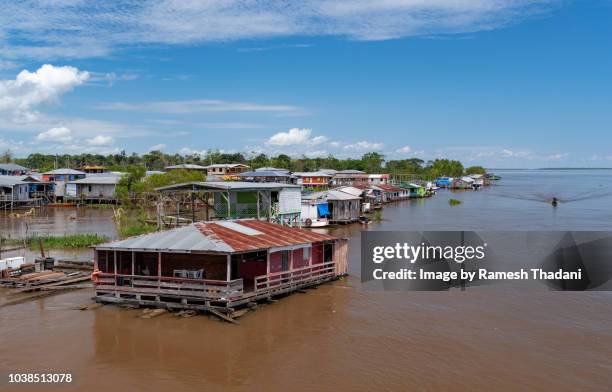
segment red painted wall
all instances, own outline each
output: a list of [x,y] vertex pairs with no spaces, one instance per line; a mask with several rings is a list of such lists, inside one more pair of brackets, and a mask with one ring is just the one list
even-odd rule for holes
[[301,248],[293,251],[293,267],[294,269],[308,266],[309,259],[305,260],[303,258],[304,254],[304,250]]
[[257,276],[266,275],[266,263],[262,262],[250,261],[242,262],[242,260],[239,264],[240,276],[246,279],[251,279]]
[[312,244],[312,264],[318,264],[323,263],[324,258],[323,255],[323,245],[322,243]]
[[281,252],[275,252],[270,254],[270,272],[272,273],[277,272],[281,272],[282,270],[282,263]]

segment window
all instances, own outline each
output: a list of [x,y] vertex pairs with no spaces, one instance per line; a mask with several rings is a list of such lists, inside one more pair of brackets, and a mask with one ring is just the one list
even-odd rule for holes
[[309,247],[305,248],[303,248],[303,260],[306,261],[310,260],[310,256],[311,248]]

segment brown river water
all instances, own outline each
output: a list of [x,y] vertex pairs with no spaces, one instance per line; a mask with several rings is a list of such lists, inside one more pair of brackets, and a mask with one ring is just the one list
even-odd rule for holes
[[[492,230],[609,230],[612,224],[612,204],[601,188],[612,183],[612,172],[588,171],[580,173],[581,188],[599,196],[560,205],[557,209],[533,200],[542,195],[532,193],[533,184],[569,200],[573,195],[563,184],[576,179],[574,173],[507,171],[499,185],[477,192],[452,193],[443,190],[432,199],[401,202],[385,207],[382,221],[365,226],[351,225],[329,229],[332,233],[349,238],[350,277],[263,306],[241,318],[239,325],[230,325],[205,316],[184,319],[168,315],[146,320],[138,318],[138,311],[109,306],[83,312],[75,308],[91,301],[92,292],[84,289],[0,309],[0,391],[86,390],[209,391],[347,391],[468,390],[607,391],[612,389],[612,294],[608,292],[554,292],[538,289],[518,289],[506,285],[476,287],[467,291],[429,292],[390,292],[365,290],[360,282],[360,230],[444,230],[461,229]],[[28,230],[57,233],[96,232],[116,237],[109,210],[52,210],[29,220]],[[7,373],[56,372],[73,374],[72,384],[19,385],[8,383]],[[17,235],[24,230],[23,223],[0,217],[2,234]],[[51,251],[52,255],[88,259],[90,251],[72,252]],[[448,197],[464,200],[462,205],[450,207]],[[0,292],[0,302],[6,298],[6,292]]]

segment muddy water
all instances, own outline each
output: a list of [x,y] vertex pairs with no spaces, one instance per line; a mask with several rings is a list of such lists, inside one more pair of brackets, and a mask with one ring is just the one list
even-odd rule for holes
[[[359,234],[364,227],[355,225],[331,229],[334,233],[350,238],[350,277],[263,307],[246,315],[236,327],[203,316],[186,319],[166,315],[150,320],[137,319],[137,311],[108,306],[87,312],[73,309],[89,300],[92,292],[80,291],[0,309],[0,390],[124,390],[173,391],[194,390],[264,391],[483,390],[609,390],[612,383],[612,294],[608,292],[572,293],[520,290],[507,286],[481,286],[465,292],[385,292],[364,290],[359,283]],[[568,203],[553,211],[547,204],[516,197],[513,192],[534,199],[529,182],[536,182],[558,194],[564,190],[558,173],[532,175],[526,179],[524,172],[505,173],[503,184],[478,192],[454,194],[443,192],[429,200],[403,202],[384,209],[384,221],[370,225],[367,230],[476,228],[480,229],[610,229],[612,208],[605,196]],[[71,372],[75,382],[62,386],[15,386],[6,384],[6,372]],[[588,173],[582,189],[599,188],[600,180],[612,185],[610,174]],[[450,196],[464,200],[461,206],[449,207],[447,201]]]

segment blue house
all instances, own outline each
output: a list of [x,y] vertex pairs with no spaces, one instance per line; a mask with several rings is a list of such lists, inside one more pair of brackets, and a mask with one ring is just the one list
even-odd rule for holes
[[441,188],[447,188],[451,186],[452,184],[453,179],[449,177],[438,177],[436,181],[436,186],[440,187]]

